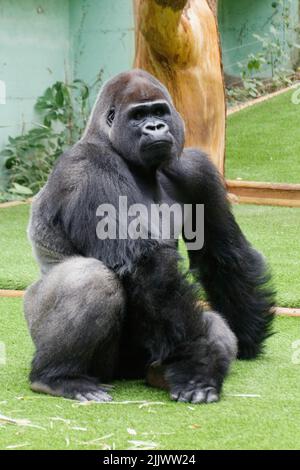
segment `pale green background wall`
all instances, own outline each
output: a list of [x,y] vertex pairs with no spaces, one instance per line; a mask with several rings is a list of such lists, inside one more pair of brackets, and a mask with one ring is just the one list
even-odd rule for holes
[[42,94],[46,87],[58,80],[69,79],[73,77],[86,79],[89,83],[93,82],[102,68],[104,80],[118,72],[132,67],[134,52],[134,38],[132,4],[130,0],[0,0],[0,79],[6,83],[6,104],[0,104],[0,149],[7,141],[8,135],[14,135],[32,126],[35,119],[33,107],[37,97]]
[[74,67],[74,76],[85,79],[90,84],[95,78],[101,68],[104,72],[104,79],[110,78],[113,75],[118,72],[132,67],[134,56],[134,29],[133,4],[132,0],[70,0],[70,21],[72,60]]
[[22,127],[29,127],[34,119],[33,106],[37,97],[41,94],[49,84],[55,81],[64,79],[69,67],[69,44],[68,33],[69,29],[68,14],[68,2],[61,0],[0,0],[0,79],[6,82],[6,105],[0,105],[0,149],[7,137],[21,131]]
[[[261,46],[253,36],[254,33],[261,35],[268,33],[274,13],[272,6],[272,0],[219,0],[219,24],[223,50],[223,59],[225,71],[229,74],[234,75],[239,75],[241,71],[238,65],[240,61],[244,66],[247,62],[247,56],[251,53],[256,53]],[[299,0],[292,0],[291,7],[290,32],[299,22]],[[286,34],[283,29],[281,36],[283,43],[286,39]],[[294,42],[297,35],[293,33]],[[286,4],[288,0],[284,0]]]

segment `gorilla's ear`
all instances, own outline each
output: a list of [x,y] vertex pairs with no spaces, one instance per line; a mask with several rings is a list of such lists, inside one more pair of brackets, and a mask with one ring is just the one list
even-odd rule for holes
[[113,106],[112,109],[111,107],[107,116],[107,120],[106,118],[107,123],[111,128],[113,121],[115,117],[115,109]]

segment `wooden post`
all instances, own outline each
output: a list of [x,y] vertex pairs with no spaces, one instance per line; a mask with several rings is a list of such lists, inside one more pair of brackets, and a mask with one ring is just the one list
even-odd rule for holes
[[135,66],[143,69],[153,74],[168,88],[172,96],[176,107],[183,117],[186,125],[186,145],[201,148],[209,154],[219,170],[223,175],[224,169],[225,125],[226,108],[218,29],[215,14],[217,7],[217,0],[135,0],[136,44]]

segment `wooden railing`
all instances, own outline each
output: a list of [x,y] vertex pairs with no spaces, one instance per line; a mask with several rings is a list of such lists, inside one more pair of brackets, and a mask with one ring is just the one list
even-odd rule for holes
[[250,181],[246,181],[226,180],[228,192],[236,197],[236,202],[240,203],[264,205],[268,205],[292,207],[300,207],[300,184],[291,184],[273,183]]

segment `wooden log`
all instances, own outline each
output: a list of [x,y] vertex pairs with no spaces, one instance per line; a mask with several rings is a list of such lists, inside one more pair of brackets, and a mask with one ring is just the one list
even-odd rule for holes
[[213,13],[214,13],[215,17],[217,17],[218,7],[218,0],[207,0],[207,2]]
[[32,198],[30,198],[24,201],[17,200],[5,202],[4,203],[0,203],[0,209],[4,208],[8,208],[13,207],[20,205],[29,204],[32,202]]
[[280,316],[299,317],[300,319],[300,308],[292,308],[280,307],[276,307],[275,310],[276,315]]
[[[275,314],[281,316],[285,316],[300,317],[300,308],[275,307]],[[13,290],[0,290],[0,299],[1,297],[10,298],[22,298],[24,295],[25,291]],[[206,310],[210,310],[211,308],[207,302],[202,301],[198,303]]]
[[136,48],[135,66],[143,69],[153,74],[168,88],[172,96],[176,107],[183,117],[186,125],[186,145],[201,148],[209,154],[219,170],[223,175],[224,167],[225,129],[225,121],[226,109],[219,36],[215,13],[218,3],[214,0],[135,0]]
[[227,189],[229,193],[234,195],[236,199],[234,202],[247,204],[270,205],[288,207],[300,207],[300,184],[291,184],[273,183],[250,181],[246,181],[226,180]]
[[0,290],[0,297],[12,297],[14,298],[19,297],[23,297],[24,295],[24,291],[14,290]]

